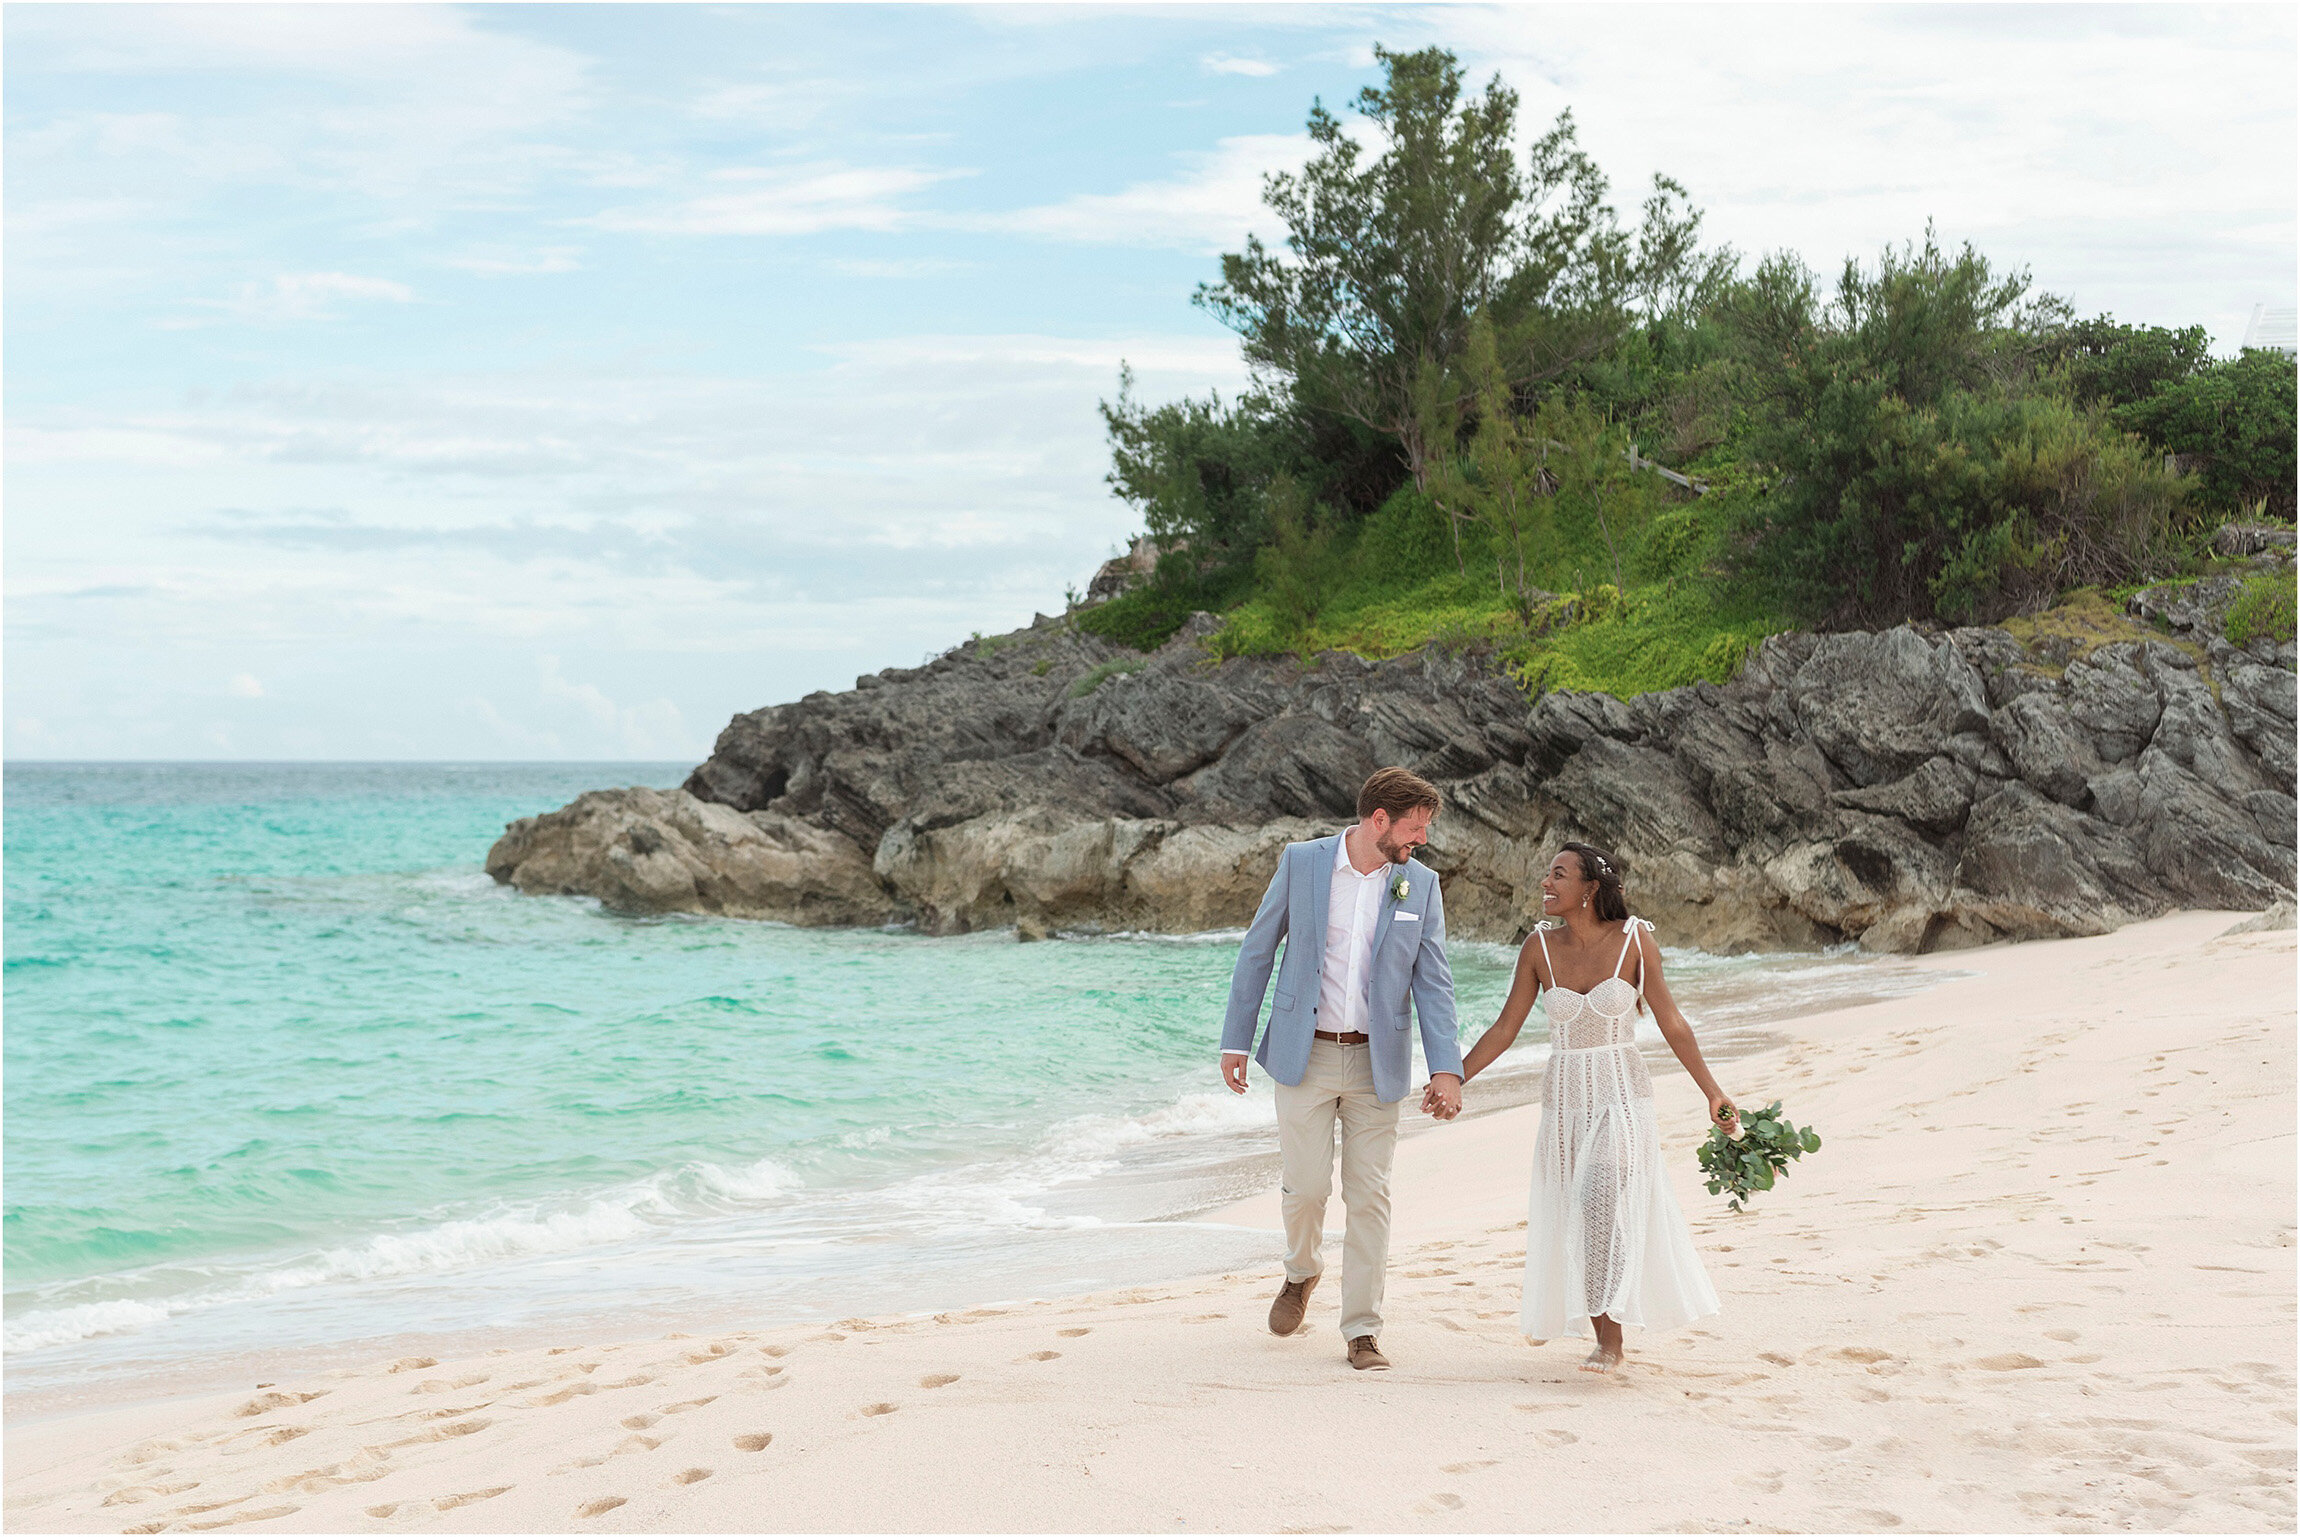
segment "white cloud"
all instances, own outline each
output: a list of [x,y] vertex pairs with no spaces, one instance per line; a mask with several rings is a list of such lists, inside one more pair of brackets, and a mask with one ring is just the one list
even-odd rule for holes
[[234,675],[227,683],[227,692],[234,697],[252,699],[265,697],[265,690],[261,681],[251,673],[243,672]]
[[403,304],[415,301],[415,290],[397,281],[336,272],[278,274],[267,283],[243,283],[231,298],[196,302],[240,320],[258,323],[338,319],[342,303],[383,302]]
[[565,679],[559,656],[547,654],[539,658],[541,698],[549,705],[571,706],[590,722],[594,741],[619,754],[639,759],[677,755],[690,752],[695,745],[676,704],[666,698],[656,698],[636,707],[621,707],[595,684]]
[[1234,56],[1219,53],[1206,55],[1201,61],[1201,67],[1209,73],[1256,77],[1268,77],[1279,73],[1279,67],[1258,59]]
[[[157,207],[179,206],[222,186],[254,183],[330,196],[354,192],[428,214],[476,198],[498,198],[563,168],[568,156],[540,139],[577,121],[592,103],[589,60],[570,50],[485,26],[483,13],[447,5],[190,5],[32,8],[8,16],[11,65],[54,74],[237,77],[229,107],[199,115],[63,113],[31,135],[11,135],[10,221],[60,191],[70,196],[87,160],[69,153],[75,145],[94,148]],[[318,102],[296,87],[322,86]]]
[[557,274],[582,270],[577,247],[556,246],[525,251],[502,247],[483,249],[440,259],[441,265],[485,276],[501,276]]
[[1263,178],[1271,172],[1299,169],[1311,151],[1305,135],[1246,135],[1221,139],[1214,150],[1181,155],[1189,170],[1171,180],[1138,183],[1114,194],[1077,194],[1061,202],[983,218],[982,224],[1012,232],[1073,241],[1180,247],[1212,251],[1236,248],[1251,229],[1271,235],[1274,222],[1262,203]]
[[838,229],[891,231],[916,222],[916,213],[902,202],[908,195],[969,172],[896,167],[853,167],[827,161],[802,166],[732,168],[711,173],[708,180],[726,188],[667,206],[610,210],[580,222],[619,232],[695,235],[803,235]]

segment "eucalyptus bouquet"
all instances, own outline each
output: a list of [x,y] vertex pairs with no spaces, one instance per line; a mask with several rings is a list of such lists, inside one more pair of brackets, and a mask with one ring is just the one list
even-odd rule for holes
[[1737,1212],[1745,1210],[1745,1203],[1755,1191],[1770,1190],[1788,1163],[1820,1148],[1823,1141],[1810,1127],[1799,1128],[1781,1116],[1782,1102],[1776,1101],[1763,1110],[1740,1116],[1741,1137],[1729,1138],[1722,1126],[1712,1124],[1707,1141],[1698,1150],[1699,1163],[1707,1178],[1708,1193],[1730,1193],[1729,1208]]

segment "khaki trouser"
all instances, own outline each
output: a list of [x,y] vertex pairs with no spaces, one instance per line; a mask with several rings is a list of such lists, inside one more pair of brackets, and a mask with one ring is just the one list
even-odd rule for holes
[[1337,1121],[1341,1130],[1341,1180],[1346,1219],[1342,1264],[1342,1331],[1345,1339],[1380,1334],[1390,1222],[1389,1179],[1401,1105],[1376,1098],[1368,1047],[1315,1039],[1301,1084],[1274,1086],[1282,1163],[1282,1209],[1287,1241],[1285,1269],[1289,1282],[1321,1274],[1324,1219],[1332,1184]]

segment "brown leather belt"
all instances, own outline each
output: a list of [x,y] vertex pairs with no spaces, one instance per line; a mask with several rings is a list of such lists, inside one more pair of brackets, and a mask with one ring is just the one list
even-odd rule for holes
[[1345,1033],[1317,1030],[1312,1032],[1316,1038],[1344,1044],[1363,1044],[1368,1042],[1369,1037],[1366,1033],[1358,1032]]

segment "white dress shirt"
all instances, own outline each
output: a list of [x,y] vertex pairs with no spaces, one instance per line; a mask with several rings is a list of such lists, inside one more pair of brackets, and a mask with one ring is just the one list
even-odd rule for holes
[[[1336,857],[1332,869],[1316,1028],[1337,1033],[1367,1033],[1370,1011],[1371,959],[1382,893],[1395,870],[1386,858],[1370,872],[1359,873],[1349,858],[1348,829],[1336,842]],[[1243,1051],[1224,1051],[1222,1056],[1247,1056]]]

